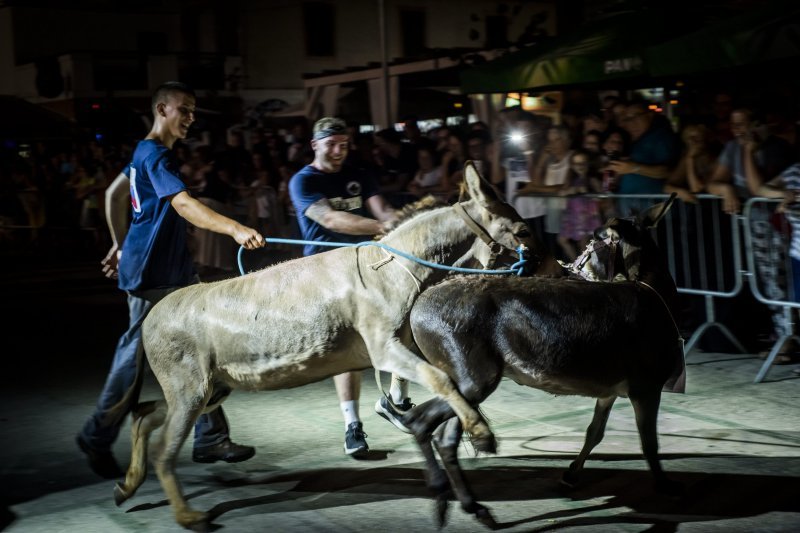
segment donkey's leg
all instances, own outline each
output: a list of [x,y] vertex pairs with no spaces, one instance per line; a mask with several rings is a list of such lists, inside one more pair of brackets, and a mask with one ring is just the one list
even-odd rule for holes
[[132,412],[133,418],[131,428],[131,444],[132,448],[130,465],[127,471],[125,481],[115,485],[114,494],[115,502],[118,506],[126,500],[132,497],[143,482],[147,471],[147,452],[150,433],[163,424],[166,416],[166,405],[164,401],[139,403]]
[[208,398],[206,394],[186,388],[180,391],[164,391],[168,406],[168,411],[164,427],[153,451],[154,464],[157,475],[167,498],[172,506],[177,522],[184,527],[189,527],[206,522],[208,517],[207,513],[193,510],[186,501],[175,473],[175,468],[178,454],[194,424],[202,412]]
[[661,396],[661,390],[655,390],[644,392],[630,392],[629,397],[633,406],[643,452],[654,477],[657,492],[675,495],[682,493],[682,484],[669,479],[661,468],[658,452],[657,419]]
[[494,453],[496,449],[496,441],[488,425],[478,411],[469,404],[446,373],[424,361],[418,356],[405,347],[396,337],[383,345],[368,348],[374,366],[383,371],[391,372],[403,378],[422,385],[448,403],[462,422],[464,429],[470,434],[473,445],[479,451]]
[[433,431],[443,420],[442,416],[449,418],[455,415],[447,403],[439,398],[434,398],[414,407],[405,414],[403,418],[404,424],[408,420],[413,420],[413,425],[407,426],[412,432],[425,460],[426,467],[424,473],[427,486],[434,496],[436,504],[436,517],[437,523],[440,528],[445,525],[448,502],[450,495],[450,484],[447,475],[436,458],[432,445]]
[[441,458],[450,481],[452,489],[459,501],[463,510],[468,513],[472,514],[482,523],[491,528],[495,527],[496,523],[488,508],[477,502],[473,493],[465,477],[458,461],[458,449],[463,433],[461,422],[458,418],[452,417],[443,424],[436,430],[433,442]]
[[599,398],[596,402],[593,418],[586,431],[585,442],[578,456],[570,465],[568,470],[562,476],[562,483],[570,487],[574,487],[577,484],[580,473],[584,466],[586,460],[593,449],[602,441],[611,409],[616,399],[616,396],[605,398]]

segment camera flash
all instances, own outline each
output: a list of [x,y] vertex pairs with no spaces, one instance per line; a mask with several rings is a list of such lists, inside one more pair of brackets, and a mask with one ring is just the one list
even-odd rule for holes
[[513,143],[517,144],[521,143],[524,137],[522,133],[518,132],[512,132],[510,135],[510,141]]

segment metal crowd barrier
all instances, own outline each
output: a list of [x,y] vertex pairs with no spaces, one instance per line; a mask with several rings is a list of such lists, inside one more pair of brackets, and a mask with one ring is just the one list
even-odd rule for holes
[[[694,331],[685,345],[684,351],[687,357],[703,336],[713,329],[717,330],[738,350],[744,354],[747,350],[726,325],[716,319],[715,300],[721,298],[733,298],[742,290],[745,272],[743,266],[739,221],[722,211],[722,199],[716,195],[699,194],[696,203],[689,203],[677,200],[654,234],[655,240],[665,253],[669,267],[679,293],[702,296],[704,300],[704,321]],[[660,194],[656,195],[606,195],[616,203],[616,215],[628,216],[631,209],[640,211],[652,204],[666,200],[670,195]]]
[[[743,206],[741,215],[731,216],[722,211],[722,199],[714,195],[697,195],[698,203],[676,202],[654,236],[667,255],[670,270],[680,293],[703,296],[705,303],[705,320],[692,334],[685,346],[685,356],[689,355],[703,335],[716,327],[741,354],[748,352],[731,331],[716,319],[714,301],[720,298],[732,298],[738,295],[747,279],[752,295],[771,310],[776,331],[780,332],[755,378],[754,383],[763,381],[781,349],[791,338],[800,344],[800,337],[794,333],[795,314],[791,309],[800,309],[800,302],[794,300],[795,290],[789,253],[791,228],[785,218],[775,212],[781,200],[756,197],[749,200]],[[606,195],[619,206],[625,205],[639,210],[667,198],[667,195]],[[618,212],[623,216],[629,213]]]
[[795,301],[793,297],[796,293],[793,281],[791,260],[789,256],[790,237],[792,229],[787,220],[776,211],[781,200],[762,198],[752,198],[746,202],[743,211],[745,244],[749,282],[751,290],[756,299],[770,307],[773,313],[773,321],[778,321],[776,328],[782,332],[769,352],[755,379],[755,383],[762,382],[781,349],[792,338],[800,345],[800,337],[794,334],[794,322],[792,309],[800,308],[800,302]]
[[[745,204],[741,215],[731,216],[723,211],[721,197],[708,194],[699,194],[697,203],[689,203],[678,200],[654,233],[655,240],[666,254],[670,271],[676,283],[679,293],[700,296],[704,299],[704,316],[700,325],[695,328],[685,346],[684,354],[688,357],[703,336],[716,328],[740,353],[748,353],[746,349],[729,328],[718,320],[715,305],[716,300],[734,298],[741,292],[746,278],[756,299],[764,304],[782,309],[784,333],[775,343],[755,379],[755,384],[762,381],[784,343],[792,337],[800,343],[800,337],[794,335],[791,308],[800,308],[800,303],[792,301],[791,270],[788,254],[789,239],[781,235],[781,229],[768,222],[779,201],[756,197]],[[613,215],[628,216],[631,209],[640,210],[669,198],[667,194],[645,195],[586,194],[582,196],[615,205]],[[766,267],[759,267],[752,241],[763,242],[763,232],[770,236],[762,263],[776,265],[779,274],[773,276]]]

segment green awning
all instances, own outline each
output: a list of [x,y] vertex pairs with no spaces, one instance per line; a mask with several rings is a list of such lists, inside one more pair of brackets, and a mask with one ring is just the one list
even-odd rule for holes
[[666,10],[647,10],[633,13],[620,14],[588,25],[575,32],[556,38],[542,46],[533,46],[509,54],[491,62],[464,70],[461,75],[461,88],[464,93],[492,93],[539,89],[557,88],[579,84],[601,84],[614,81],[646,78],[650,74],[645,59],[645,52],[648,46],[666,41],[675,35],[676,29],[685,26]]
[[[792,59],[800,59],[800,4],[795,0],[790,1],[774,0],[747,12],[686,35],[652,47],[645,54],[650,73],[655,76],[676,76],[700,73],[713,73],[721,70],[760,65],[771,62]],[[795,63],[791,70],[796,70],[800,63]]]
[[718,71],[800,58],[800,0],[771,0],[733,16],[700,7],[690,12],[679,9],[644,10],[622,14],[589,24],[575,32],[558,37],[547,43],[511,53],[496,60],[464,70],[461,74],[461,88],[464,93],[496,93],[564,88],[577,85],[605,87],[640,86],[671,77]]

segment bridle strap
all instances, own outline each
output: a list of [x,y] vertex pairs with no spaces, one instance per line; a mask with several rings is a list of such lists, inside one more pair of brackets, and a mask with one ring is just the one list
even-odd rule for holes
[[491,269],[496,261],[497,257],[502,253],[503,249],[513,251],[495,240],[488,232],[469,215],[460,202],[453,205],[454,209],[472,231],[476,235],[489,247],[490,253],[489,263],[483,266],[487,269]]
[[569,264],[561,262],[562,265],[570,271],[590,281],[595,281],[598,279],[593,276],[589,279],[583,269],[586,264],[597,250],[607,247],[611,248],[610,259],[610,263],[607,267],[607,276],[606,281],[613,281],[616,275],[616,254],[618,244],[610,237],[600,240],[596,239],[592,239],[587,246],[584,251],[574,262]]

